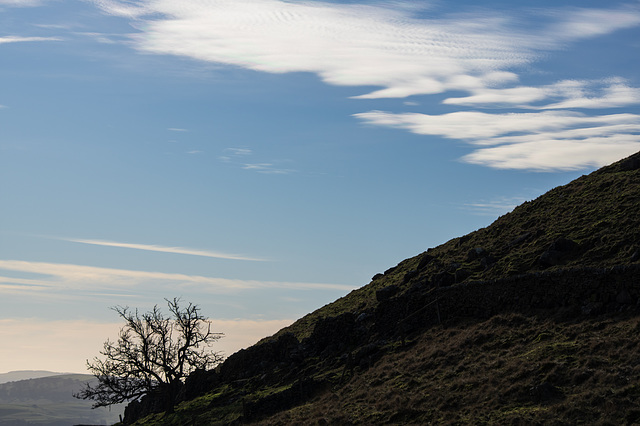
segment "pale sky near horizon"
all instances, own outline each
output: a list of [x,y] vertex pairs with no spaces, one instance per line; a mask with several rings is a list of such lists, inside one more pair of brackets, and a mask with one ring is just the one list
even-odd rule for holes
[[229,355],[368,282],[372,276],[435,245],[485,226],[520,203],[640,150],[640,1],[425,1],[139,0],[0,0],[0,373],[20,369],[84,372],[84,364],[120,326],[110,306],[125,305],[146,310],[174,296],[199,305],[218,331],[227,334],[217,345]]

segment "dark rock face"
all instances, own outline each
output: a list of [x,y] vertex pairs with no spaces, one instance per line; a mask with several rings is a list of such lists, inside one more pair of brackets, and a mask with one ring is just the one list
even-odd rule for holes
[[553,242],[550,246],[540,257],[538,261],[541,266],[545,267],[561,265],[565,259],[575,252],[578,247],[579,247],[577,243],[569,239],[563,238],[559,238]]
[[282,335],[277,339],[239,351],[229,357],[220,367],[219,379],[226,382],[251,377],[271,366],[275,366],[283,362],[290,363],[295,362],[298,357],[299,343],[296,337],[292,333],[287,333]]
[[640,169],[640,155],[636,154],[624,160],[620,163],[620,170],[623,171],[630,171]]
[[455,284],[456,280],[455,275],[445,271],[437,274],[433,276],[432,281],[437,287],[447,287]]
[[569,252],[573,250],[578,247],[577,243],[569,239],[565,238],[559,238],[552,243],[549,249],[561,252]]
[[405,284],[412,280],[414,278],[419,275],[419,271],[417,270],[413,270],[408,272],[404,275],[402,283]]
[[124,414],[123,423],[127,425],[133,423],[139,419],[153,413],[157,413],[167,411],[172,412],[175,404],[179,399],[183,391],[183,385],[179,382],[174,384],[171,388],[167,386],[159,387],[152,392],[146,395],[139,400],[130,402],[125,409]]
[[469,262],[488,256],[488,252],[484,249],[480,247],[478,247],[473,249],[468,252],[466,257],[466,261]]
[[460,283],[472,275],[473,272],[469,270],[464,268],[460,268],[455,271],[455,281],[456,283]]
[[530,239],[532,237],[532,233],[531,232],[527,232],[510,241],[508,245],[511,247],[514,247],[519,245]]
[[396,285],[393,285],[386,287],[376,291],[376,298],[378,302],[380,302],[388,299],[394,296],[398,293],[399,289],[400,288]]
[[348,351],[352,348],[358,346],[364,337],[366,330],[361,322],[356,322],[357,317],[351,313],[345,313],[337,316],[324,318],[317,322],[313,332],[309,338],[302,340],[302,345],[304,349],[306,358],[319,355],[323,358],[326,358],[344,353]]
[[181,400],[190,400],[205,394],[220,383],[220,378],[218,373],[214,370],[196,370],[186,378]]
[[431,261],[435,259],[435,257],[430,255],[426,253],[423,253],[421,258],[418,264],[417,269],[420,270],[424,269]]

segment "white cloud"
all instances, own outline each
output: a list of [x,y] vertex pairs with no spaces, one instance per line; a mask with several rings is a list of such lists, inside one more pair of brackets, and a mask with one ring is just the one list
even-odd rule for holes
[[[106,291],[109,295],[125,292],[130,294],[150,288],[157,290],[170,289],[173,293],[177,288],[205,293],[215,293],[256,289],[326,290],[335,291],[345,291],[352,290],[356,287],[338,284],[267,281],[229,279],[186,274],[128,270],[80,265],[11,260],[0,260],[0,293],[11,294],[31,294],[35,297],[45,297],[58,294],[77,294],[95,295]],[[2,270],[25,274],[37,274],[37,278],[16,278],[2,275]]]
[[167,130],[175,132],[188,132],[188,130],[183,128],[168,128]]
[[562,131],[573,128],[591,129],[597,133],[605,131],[610,126],[618,126],[615,130],[619,132],[626,128],[628,133],[640,131],[640,115],[630,114],[617,114],[602,116],[589,116],[584,114],[566,111],[549,111],[530,113],[517,113],[495,114],[474,111],[458,112],[440,115],[432,115],[416,113],[404,113],[398,114],[379,111],[366,112],[353,115],[369,124],[400,128],[405,129],[417,134],[442,136],[447,138],[467,140],[471,143],[479,145],[490,145],[505,142],[494,137],[515,133],[534,134]]
[[640,141],[637,137],[630,137],[626,140],[606,138],[595,138],[588,140],[542,140],[517,144],[510,144],[477,150],[461,158],[467,162],[502,169],[523,169],[541,171],[577,170],[589,167],[599,167],[603,166],[640,151]]
[[63,39],[56,37],[33,37],[11,36],[0,37],[0,44],[27,42],[52,41],[60,41]]
[[640,150],[640,115],[630,114],[617,114],[594,116],[565,111],[549,111],[530,113],[492,114],[480,112],[458,112],[441,115],[432,115],[412,113],[396,114],[378,111],[354,115],[369,124],[405,129],[417,134],[442,136],[451,139],[459,139],[476,146],[497,146],[479,149],[461,158],[467,162],[496,168],[525,169],[544,171],[571,170],[595,166],[603,166]]
[[550,27],[546,37],[555,42],[572,41],[588,37],[595,37],[611,33],[620,29],[628,28],[636,26],[640,24],[640,17],[637,7],[628,6],[616,9],[589,9],[583,8],[569,9],[565,11],[551,11],[547,13],[554,15],[558,18],[558,22]]
[[157,245],[144,244],[126,243],[101,240],[84,239],[62,238],[60,240],[85,244],[113,247],[133,249],[168,253],[189,255],[232,260],[261,261],[265,261],[266,259],[257,258],[225,253],[196,249],[180,247],[173,247]]
[[[168,0],[144,0],[137,3],[103,0],[96,2],[106,13],[131,19],[138,31],[131,36],[136,49],[146,53],[177,55],[203,61],[230,65],[270,73],[311,72],[329,84],[347,86],[372,86],[369,92],[353,97],[359,99],[397,98],[462,91],[469,96],[449,97],[443,103],[469,107],[502,106],[539,110],[557,110],[557,114],[491,114],[469,111],[445,115],[368,113],[356,115],[367,122],[404,129],[420,134],[437,135],[481,145],[500,145],[508,142],[494,138],[510,136],[510,131],[532,136],[544,133],[552,139],[545,141],[538,139],[476,152],[464,157],[465,161],[497,167],[527,168],[554,170],[573,169],[579,164],[601,164],[603,157],[557,158],[558,153],[571,154],[581,142],[594,155],[604,152],[626,153],[636,145],[637,137],[631,129],[612,136],[613,123],[606,123],[588,139],[576,140],[548,133],[569,131],[583,125],[588,128],[597,127],[602,118],[589,119],[563,110],[574,109],[623,107],[640,103],[640,91],[615,78],[607,82],[566,80],[537,87],[518,86],[519,76],[514,71],[541,58],[549,51],[566,48],[568,44],[640,25],[640,8],[636,5],[605,9],[561,8],[524,12],[536,13],[534,27],[513,12],[476,9],[471,12],[439,16],[437,8],[417,6],[412,2],[379,3],[374,5],[341,4],[317,1],[247,0],[186,0],[179,2]],[[240,162],[243,168],[263,173],[291,173],[268,161]],[[220,160],[230,162],[240,153],[230,152]],[[546,153],[526,155],[536,149],[551,149]],[[551,166],[540,164],[544,158],[554,158]],[[504,162],[498,161],[499,154],[505,155]],[[529,160],[517,159],[516,152]]]
[[[615,78],[602,81],[567,80],[544,86],[536,87],[490,88],[482,86],[471,90],[471,96],[444,99],[443,103],[452,105],[475,106],[494,106],[499,105],[530,109],[605,108],[623,107],[629,105],[640,104],[640,88],[629,87],[625,81],[619,78]],[[550,100],[560,100],[554,103],[542,105],[530,105],[532,103]]]
[[533,61],[541,50],[557,48],[568,42],[601,35],[640,24],[640,12],[635,9],[565,9],[551,16],[552,23],[533,32],[520,29],[517,19],[502,13],[491,12],[468,14],[463,17],[416,18],[413,8],[403,8],[396,5],[383,6],[349,5],[319,2],[288,2],[277,0],[249,0],[187,1],[151,0],[139,2],[134,6],[127,2],[101,1],[97,3],[106,13],[145,21],[133,37],[137,48],[145,52],[185,56],[203,61],[228,64],[270,73],[301,72],[317,73],[326,83],[340,85],[372,85],[383,87],[360,98],[406,97],[411,95],[439,93],[455,89],[467,89],[463,77],[473,77],[481,81],[491,75]]

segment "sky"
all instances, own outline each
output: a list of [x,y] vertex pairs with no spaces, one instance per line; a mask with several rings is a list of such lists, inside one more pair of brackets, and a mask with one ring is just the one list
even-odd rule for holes
[[174,297],[198,304],[217,332],[226,334],[213,348],[228,355],[368,283],[373,275],[425,250],[485,226],[524,201],[640,150],[640,1],[462,1],[104,0],[0,0],[0,372],[29,369],[86,373],[84,361],[97,355],[105,339],[115,337],[121,324],[111,306],[128,306],[145,311]]

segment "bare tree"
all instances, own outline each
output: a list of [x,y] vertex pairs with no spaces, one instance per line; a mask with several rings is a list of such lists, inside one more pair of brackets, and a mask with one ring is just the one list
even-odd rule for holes
[[156,393],[165,399],[167,409],[171,409],[177,392],[185,377],[194,370],[210,368],[221,362],[223,358],[220,354],[208,349],[211,344],[222,337],[223,333],[212,333],[209,320],[200,314],[198,306],[190,303],[184,310],[179,305],[181,299],[175,298],[171,300],[166,299],[171,316],[166,319],[157,305],[149,312],[142,314],[127,307],[116,306],[112,308],[125,321],[125,325],[121,328],[117,342],[106,341],[101,352],[105,359],[95,358],[87,363],[88,370],[98,379],[97,385],[87,384],[75,397],[82,399],[90,399],[94,401],[94,408],[136,400],[147,394]]

